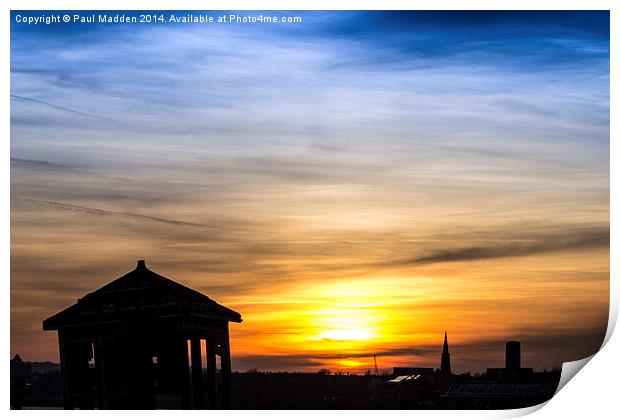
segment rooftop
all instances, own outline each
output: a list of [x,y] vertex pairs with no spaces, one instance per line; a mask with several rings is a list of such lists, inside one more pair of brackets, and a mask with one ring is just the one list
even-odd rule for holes
[[242,322],[240,314],[219,304],[205,295],[152,271],[147,268],[144,260],[139,260],[134,270],[98,289],[86,295],[71,306],[45,320],[43,324],[43,330],[55,330],[68,327],[90,325],[113,322],[122,322],[132,317],[152,317],[188,316],[217,319],[233,322]]

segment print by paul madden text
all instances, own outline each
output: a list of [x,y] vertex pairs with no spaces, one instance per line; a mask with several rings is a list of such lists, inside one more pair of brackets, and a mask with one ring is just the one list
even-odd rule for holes
[[287,16],[258,14],[218,13],[213,14],[199,13],[181,13],[161,12],[157,11],[152,13],[81,13],[77,12],[67,13],[49,13],[38,15],[14,14],[15,23],[30,25],[80,24],[298,24],[303,22],[301,16]]

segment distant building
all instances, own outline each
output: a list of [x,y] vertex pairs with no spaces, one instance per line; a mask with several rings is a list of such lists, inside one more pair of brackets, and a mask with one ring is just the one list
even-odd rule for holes
[[525,407],[538,404],[548,400],[552,397],[558,385],[560,375],[560,371],[546,372],[535,372],[530,368],[521,368],[520,343],[516,341],[506,342],[506,366],[502,368],[488,368],[486,373],[478,376],[467,374],[454,375],[451,370],[451,361],[448,344],[447,332],[445,332],[440,368],[435,371],[431,368],[417,367],[395,367],[390,378],[383,383],[377,408],[417,408],[426,409],[430,408],[459,409],[496,409]]
[[389,408],[431,408],[436,406],[438,394],[445,392],[454,381],[455,377],[451,371],[451,363],[446,330],[444,334],[443,350],[441,356],[440,368],[437,370],[431,367],[393,367],[393,373],[390,379],[384,382],[381,392],[380,404],[384,407]]
[[434,369],[426,367],[393,367],[393,376],[399,376],[420,375],[430,377],[434,376]]
[[505,368],[488,368],[486,373],[478,377],[465,378],[451,385],[444,396],[446,408],[475,409],[496,409],[526,407],[539,404],[550,399],[557,388],[560,376],[558,372],[534,372],[532,368],[521,368],[520,342],[510,340],[506,345]]
[[31,364],[23,361],[19,354],[15,354],[14,358],[10,362],[10,373],[11,379],[15,377],[29,377],[31,374]]
[[445,331],[443,349],[442,353],[441,358],[440,372],[445,375],[451,375],[451,364],[450,355],[448,347],[447,331]]
[[512,372],[518,372],[521,368],[521,355],[520,342],[514,341],[510,341],[506,343],[506,354],[505,367],[507,371]]
[[521,368],[521,349],[520,342],[516,341],[510,341],[506,343],[505,360],[505,368],[487,368],[487,375],[492,377],[503,378],[513,377],[514,378],[523,377],[533,374],[533,368]]
[[479,380],[472,383],[453,384],[445,396],[448,405],[444,408],[459,409],[496,409],[521,408],[540,404],[550,399],[554,394],[558,386],[559,374],[547,373],[544,377],[530,383],[502,383]]
[[401,375],[387,381],[382,388],[380,403],[386,407],[406,409],[409,408],[431,408],[436,398],[436,390],[432,376],[417,374]]
[[[228,322],[241,322],[240,314],[217,303],[206,296],[149,270],[141,259],[134,270],[82,298],[75,304],[44,321],[43,330],[58,330],[64,402],[65,408],[137,409],[164,408],[227,408],[231,406],[231,365]],[[217,358],[222,369],[217,373]],[[201,361],[206,358],[206,367]]]

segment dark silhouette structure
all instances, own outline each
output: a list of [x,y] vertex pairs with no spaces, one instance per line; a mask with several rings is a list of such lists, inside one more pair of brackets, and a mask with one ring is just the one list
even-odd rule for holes
[[450,355],[448,347],[447,331],[445,331],[443,349],[441,357],[440,372],[445,375],[451,375],[451,368]]
[[24,362],[18,353],[10,362],[10,405],[13,410],[32,407],[62,407],[62,390],[59,365],[52,362]]
[[534,372],[532,368],[521,368],[520,342],[510,340],[506,345],[505,368],[488,368],[486,373],[474,378],[461,375],[461,377],[456,379],[444,395],[446,404],[449,408],[494,409],[515,408],[526,407],[542,403],[553,397],[558,385],[561,371],[541,372]]
[[[275,372],[259,372],[255,368],[243,373],[237,372],[232,373],[230,384],[235,398],[235,408],[240,409],[467,409],[500,409],[526,407],[550,400],[558,386],[561,370],[535,372],[530,368],[521,368],[516,372],[508,372],[506,368],[489,368],[486,373],[474,375],[467,373],[445,375],[438,369],[422,367],[394,367],[393,372],[374,375],[369,372],[364,375],[332,373],[324,368],[315,373]],[[63,403],[60,365],[48,362],[24,362],[17,356],[11,360],[11,408],[61,407]],[[154,398],[162,398],[159,393]],[[75,400],[79,401],[78,396],[74,395]]]
[[554,394],[560,378],[560,371],[542,372],[534,372],[532,368],[521,368],[520,342],[512,341],[506,343],[506,366],[502,368],[488,368],[485,374],[473,376],[469,373],[455,374],[451,373],[450,358],[446,331],[445,334],[440,368],[436,370],[422,367],[395,367],[392,374],[382,385],[379,398],[373,402],[373,408],[425,409],[433,408],[456,409],[494,409],[517,408],[539,404],[550,399]]
[[163,408],[229,408],[231,404],[231,367],[228,322],[242,322],[240,314],[217,303],[206,296],[149,270],[141,259],[134,270],[80,299],[73,305],[43,322],[43,330],[58,330],[64,403],[65,408],[140,409]]
[[520,355],[521,351],[520,346],[520,342],[514,341],[510,341],[506,343],[506,356],[505,365],[506,371],[511,372],[519,372],[521,368],[521,357]]
[[452,374],[451,367],[451,361],[448,344],[447,331],[445,331],[440,365],[438,369],[430,367],[393,367],[393,374],[394,377],[387,382],[381,392],[382,398],[382,403],[391,406],[396,405],[401,408],[426,408],[435,403],[427,397],[432,394],[445,393],[454,381],[456,376]]
[[506,343],[505,360],[505,368],[487,368],[487,375],[493,376],[495,377],[518,378],[530,375],[534,372],[532,368],[525,368],[521,367],[521,343],[517,341],[510,341]]
[[396,376],[419,375],[430,377],[433,377],[435,373],[435,369],[431,367],[393,367],[392,373]]

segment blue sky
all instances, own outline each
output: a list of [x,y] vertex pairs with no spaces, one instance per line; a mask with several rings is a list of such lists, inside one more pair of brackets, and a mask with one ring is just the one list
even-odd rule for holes
[[[467,102],[474,119],[488,118],[487,105],[499,105],[495,112],[527,118],[527,104],[531,110],[556,113],[561,111],[548,100],[553,96],[564,97],[567,84],[579,95],[594,95],[601,102],[587,112],[580,112],[577,98],[562,104],[573,117],[603,121],[608,118],[605,106],[608,81],[609,32],[608,15],[604,12],[573,13],[567,12],[378,12],[303,12],[304,24],[272,25],[176,26],[165,25],[145,26],[61,25],[54,27],[20,25],[12,21],[12,94],[41,100],[122,123],[125,127],[105,127],[114,130],[192,130],[196,123],[193,118],[214,109],[226,108],[224,114],[243,113],[249,108],[263,107],[264,117],[280,116],[280,111],[295,113],[279,123],[284,131],[296,116],[308,112],[326,124],[330,117],[316,114],[320,105],[331,114],[333,103],[341,113],[354,112],[361,118],[381,119],[379,112],[392,113],[378,103],[355,111],[354,101],[380,97],[388,107],[400,108],[393,94],[431,95],[445,117]],[[50,115],[29,124],[19,112],[13,112],[14,128],[63,123],[57,109]],[[178,121],[179,107],[188,120],[182,129],[167,121],[172,111]],[[336,97],[339,93],[356,95],[344,103]],[[34,107],[32,102],[27,105],[31,114]]]
[[[590,126],[607,120],[608,60],[609,50],[607,13],[584,13],[504,12],[415,12],[409,13],[305,12],[303,24],[212,26],[94,26],[62,25],[55,27],[12,25],[12,94],[40,100],[101,117],[101,121],[75,121],[74,115],[14,99],[13,132],[27,127],[36,129],[49,125],[63,125],[66,118],[72,130],[76,124],[105,124],[98,129],[128,131],[151,135],[153,131],[187,134],[205,132],[204,118],[215,110],[218,115],[211,122],[208,132],[224,137],[240,117],[256,123],[253,137],[265,131],[260,126],[278,121],[279,133],[287,143],[299,128],[299,117],[304,116],[305,133],[311,124],[327,128],[336,121],[340,129],[353,130],[361,121],[419,130],[424,126],[462,129],[473,124],[478,129],[510,119],[530,120],[546,115],[565,117],[548,121],[563,126],[576,118]],[[584,110],[578,96],[595,99],[592,109]],[[528,137],[531,130],[545,130],[542,124],[528,124]],[[394,119],[406,117],[415,128]],[[123,127],[106,124],[104,119],[114,120]],[[503,117],[490,118],[490,109]],[[571,99],[567,100],[566,86],[570,86]],[[23,143],[13,142],[14,152]]]
[[[485,287],[502,272],[499,266],[487,273],[441,271],[442,265],[408,268],[407,264],[465,256],[465,260],[516,256],[534,258],[549,252],[564,254],[530,270],[539,283],[524,282],[518,294],[547,293],[563,297],[545,309],[527,307],[536,316],[514,329],[521,334],[542,329],[537,320],[550,316],[574,330],[598,329],[606,312],[604,289],[608,286],[608,243],[603,238],[609,227],[609,17],[608,12],[262,12],[303,17],[299,25],[73,25],[31,26],[15,23],[15,16],[55,12],[11,12],[12,301],[15,348],[37,339],[46,353],[54,350],[53,340],[39,332],[40,320],[126,266],[127,255],[154,258],[174,278],[191,279],[198,273],[210,273],[209,283],[189,284],[229,304],[242,302],[241,313],[257,311],[248,295],[291,293],[319,278],[355,279],[378,267],[392,275],[463,276],[444,292],[460,294],[467,283]],[[584,352],[576,332],[567,347],[571,358]],[[501,294],[510,288],[504,279],[493,284]],[[549,271],[559,266],[562,287]],[[34,290],[40,299],[33,308],[29,302]],[[542,366],[556,364],[551,351]],[[593,313],[588,302],[602,302]],[[585,255],[574,256],[575,248],[584,248]],[[510,329],[499,323],[493,331]],[[41,273],[54,274],[41,282]]]

